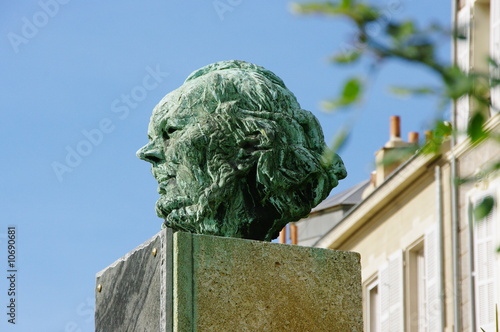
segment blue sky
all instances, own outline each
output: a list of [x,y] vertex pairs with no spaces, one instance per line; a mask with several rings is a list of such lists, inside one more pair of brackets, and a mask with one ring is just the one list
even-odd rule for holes
[[[370,92],[355,113],[327,114],[321,111],[320,102],[337,94],[346,75],[364,71],[363,64],[352,68],[336,68],[326,59],[341,46],[349,44],[350,27],[344,22],[318,16],[304,17],[290,14],[288,1],[209,0],[205,1],[116,1],[43,0],[2,2],[0,14],[0,98],[1,112],[0,131],[3,154],[0,171],[0,331],[93,331],[93,310],[95,274],[158,232],[161,222],[155,215],[156,185],[147,163],[136,158],[134,152],[147,142],[147,127],[152,109],[165,94],[178,87],[191,72],[207,64],[221,60],[238,59],[256,63],[276,73],[296,95],[303,108],[312,111],[321,121],[327,141],[351,118],[356,120],[348,143],[340,153],[350,174],[333,193],[339,192],[369,177],[375,152],[388,140],[389,115],[401,115],[403,136],[409,131],[423,132],[429,125],[428,119],[435,113],[436,102],[417,99],[396,99],[388,93],[387,86],[393,84],[417,85],[433,77],[420,68],[409,69],[406,63],[393,63],[371,79]],[[385,9],[389,17],[419,17],[420,22],[438,21],[445,25],[450,22],[449,1],[388,0],[375,2]],[[17,325],[7,324],[7,228],[10,224],[17,227]],[[443,57],[448,57],[449,49],[444,41]]]

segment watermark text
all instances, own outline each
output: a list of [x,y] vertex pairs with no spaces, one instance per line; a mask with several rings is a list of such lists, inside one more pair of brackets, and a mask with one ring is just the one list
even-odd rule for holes
[[8,280],[7,285],[8,285],[7,294],[8,298],[7,309],[7,321],[12,324],[16,324],[16,315],[17,305],[16,301],[17,297],[17,242],[17,234],[15,226],[9,226],[7,232],[7,275],[6,279]]

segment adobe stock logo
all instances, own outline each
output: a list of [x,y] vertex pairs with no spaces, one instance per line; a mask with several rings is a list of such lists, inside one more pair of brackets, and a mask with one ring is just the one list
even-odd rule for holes
[[169,76],[169,72],[162,72],[158,64],[155,68],[148,66],[145,69],[146,73],[143,77],[141,83],[132,87],[128,93],[122,93],[119,98],[114,99],[111,103],[110,108],[111,113],[116,114],[114,119],[111,117],[103,117],[94,128],[81,130],[83,138],[74,145],[65,147],[66,155],[63,161],[53,161],[51,164],[52,169],[59,182],[62,182],[67,173],[72,173],[74,169],[81,165],[85,158],[89,156],[94,150],[98,146],[103,143],[107,135],[111,133],[115,130],[118,123],[127,119],[130,115],[130,111],[138,107],[140,102],[146,99],[149,92],[159,87],[165,78]]
[[243,0],[213,0],[212,4],[214,8],[214,9],[219,17],[220,21],[223,21],[227,12],[231,12],[238,6],[242,4]]
[[41,10],[37,11],[29,18],[25,16],[21,18],[22,24],[20,34],[10,32],[6,35],[16,55],[20,50],[20,46],[24,45],[37,36],[40,30],[48,24],[51,18],[55,17],[59,13],[60,5],[64,5],[70,2],[72,0],[40,0],[38,4]]

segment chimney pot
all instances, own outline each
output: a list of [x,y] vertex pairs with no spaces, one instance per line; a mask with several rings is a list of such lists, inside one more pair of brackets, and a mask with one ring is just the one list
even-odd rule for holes
[[288,243],[287,242],[287,232],[286,228],[287,228],[286,226],[280,231],[279,236],[279,243],[284,244]]
[[409,132],[408,137],[408,142],[413,144],[417,144],[419,140],[419,133],[417,132]]
[[391,116],[390,119],[390,134],[391,138],[395,137],[400,138],[401,133],[400,126],[400,117],[398,116]]
[[298,227],[295,223],[291,223],[290,226],[290,232],[291,244],[296,245],[298,244]]

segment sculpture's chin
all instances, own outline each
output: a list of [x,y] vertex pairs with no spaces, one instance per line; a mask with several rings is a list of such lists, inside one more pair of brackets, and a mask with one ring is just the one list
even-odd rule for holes
[[163,225],[178,230],[191,232],[195,232],[197,206],[190,204],[190,200],[184,199],[171,200],[161,197],[156,204],[156,213],[158,217],[165,220]]
[[155,208],[157,216],[162,219],[166,219],[169,213],[168,211],[163,210],[159,204],[157,203]]
[[177,198],[173,199],[169,197],[162,195],[156,203],[156,213],[159,218],[166,219],[171,214],[175,211],[186,207],[191,205],[189,200],[184,198]]

